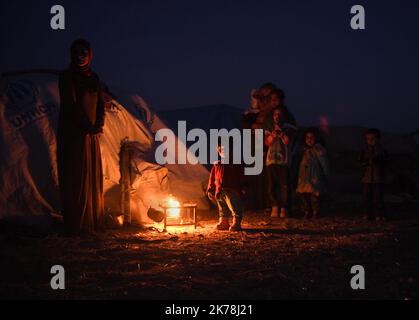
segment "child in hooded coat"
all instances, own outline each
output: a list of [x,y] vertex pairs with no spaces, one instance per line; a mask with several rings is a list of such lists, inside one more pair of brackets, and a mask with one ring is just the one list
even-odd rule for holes
[[325,193],[329,171],[329,166],[327,154],[325,148],[318,142],[316,130],[312,128],[307,130],[304,136],[304,145],[300,156],[301,160],[299,164],[298,175],[297,194],[301,195],[303,200],[303,206],[305,218],[316,217],[318,216],[320,209],[320,196]]

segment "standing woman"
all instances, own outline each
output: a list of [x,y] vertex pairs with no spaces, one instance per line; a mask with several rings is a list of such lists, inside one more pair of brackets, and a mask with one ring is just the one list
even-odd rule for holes
[[99,137],[103,131],[105,111],[103,95],[99,78],[90,68],[93,53],[89,42],[80,39],[75,41],[71,47],[71,66],[61,74],[59,79],[60,107],[57,142],[58,173],[62,208],[63,210],[65,230],[67,234],[75,235],[82,233],[91,233],[102,229],[104,217],[103,182],[101,155]]

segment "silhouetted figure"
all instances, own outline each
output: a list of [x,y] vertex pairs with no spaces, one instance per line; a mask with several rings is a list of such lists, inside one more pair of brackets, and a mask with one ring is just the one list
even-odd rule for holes
[[273,113],[275,109],[281,109],[282,117],[281,121],[284,123],[287,123],[294,126],[297,126],[297,122],[293,114],[289,110],[285,104],[284,105],[286,97],[284,91],[278,88],[271,91],[269,95],[269,102],[267,106],[267,115],[265,116],[264,125],[265,128],[273,125]]
[[[242,117],[241,124],[242,129],[250,129],[254,130],[259,129],[264,129],[265,118],[270,111],[270,95],[273,90],[277,90],[275,84],[271,83],[265,83],[258,89],[251,90],[251,108],[245,111]],[[258,210],[267,210],[269,203],[266,187],[267,183],[266,159],[267,147],[264,145],[264,154],[263,152],[264,164],[263,170],[258,176],[246,176],[247,184],[253,186],[248,195],[247,194],[248,206],[249,209]],[[252,148],[252,155],[256,151]],[[252,138],[254,143],[254,135]],[[251,146],[255,146],[253,142]]]
[[365,149],[360,153],[359,161],[363,172],[362,176],[363,190],[363,194],[366,214],[365,218],[371,219],[384,220],[385,218],[383,194],[384,176],[384,168],[388,158],[387,151],[382,146],[380,142],[381,134],[378,129],[368,129],[365,135],[366,141]]
[[100,79],[91,69],[92,51],[90,44],[84,40],[76,40],[71,47],[71,66],[61,74],[59,79],[60,105],[57,146],[58,174],[65,229],[68,234],[90,233],[103,228],[104,211],[102,166],[99,136],[103,131],[105,111]]

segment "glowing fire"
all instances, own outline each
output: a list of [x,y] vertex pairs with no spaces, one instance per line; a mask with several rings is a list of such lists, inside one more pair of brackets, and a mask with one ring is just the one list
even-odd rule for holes
[[120,226],[123,226],[124,222],[124,217],[125,216],[121,215],[117,217],[117,221]]
[[166,204],[168,208],[167,211],[167,216],[170,218],[179,218],[180,216],[180,203],[177,199],[172,196],[169,196],[166,200]]

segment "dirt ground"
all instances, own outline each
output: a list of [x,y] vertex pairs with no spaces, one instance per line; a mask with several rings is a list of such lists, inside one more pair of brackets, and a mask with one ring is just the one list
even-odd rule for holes
[[[165,234],[153,228],[142,230],[135,229],[110,231],[94,236],[71,238],[62,237],[57,230],[46,233],[24,230],[12,230],[3,226],[0,235],[0,298],[74,299],[348,299],[419,299],[419,218],[417,205],[393,205],[389,221],[379,223],[365,221],[350,208],[343,209],[335,208],[336,215],[312,221],[300,219],[289,219],[286,223],[275,221],[269,225],[267,216],[261,213],[248,213],[244,222],[244,231],[239,233],[219,232],[214,231],[215,217],[206,215],[197,230],[189,227],[171,228]],[[355,265],[363,265],[366,272],[366,291],[353,291],[350,286],[350,268]],[[50,289],[51,265],[63,265],[66,272],[66,290],[54,291]]]

